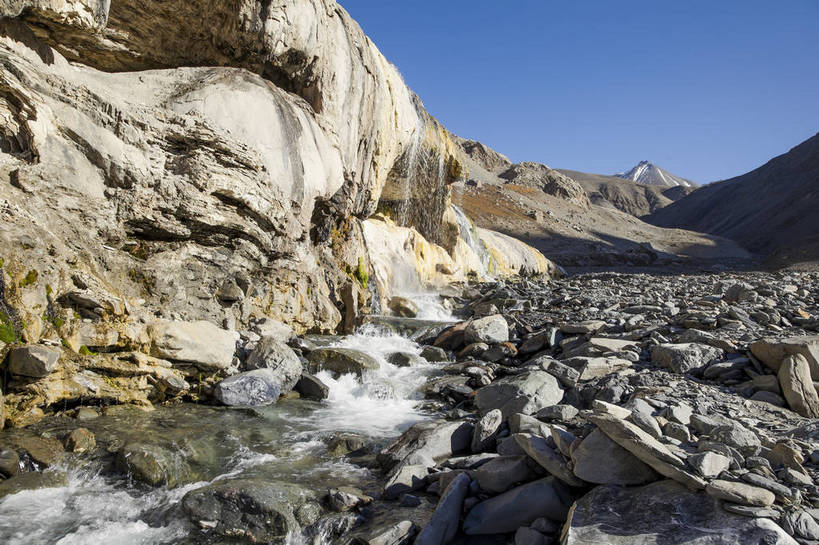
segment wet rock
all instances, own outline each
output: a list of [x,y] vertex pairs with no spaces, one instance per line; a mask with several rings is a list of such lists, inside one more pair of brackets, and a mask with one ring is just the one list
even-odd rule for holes
[[379,527],[368,533],[369,537],[356,537],[353,542],[356,545],[408,545],[418,531],[417,525],[411,521],[406,520],[400,522]]
[[516,484],[531,481],[537,477],[526,456],[502,456],[492,459],[478,468],[474,474],[474,478],[483,490],[491,494],[498,494],[513,488]]
[[35,466],[38,469],[48,468],[57,465],[62,459],[64,452],[62,444],[59,440],[49,437],[42,437],[26,434],[26,435],[14,437],[4,437],[0,434],[0,450],[7,450],[14,451],[22,458],[30,460]]
[[460,474],[448,485],[441,496],[435,511],[430,521],[421,531],[415,540],[414,545],[444,545],[452,541],[458,531],[462,508],[470,486],[470,478],[465,474]]
[[523,451],[549,473],[570,486],[579,487],[585,486],[584,482],[574,475],[562,456],[548,445],[546,441],[540,436],[529,434],[516,434],[512,436]]
[[576,502],[564,529],[564,545],[665,545],[671,543],[684,543],[688,545],[742,545],[762,543],[774,545],[797,545],[775,522],[767,519],[751,519],[730,514],[722,510],[716,500],[701,492],[692,492],[675,482],[666,480],[636,488],[624,488],[613,486],[599,486]]
[[652,362],[656,364],[670,369],[679,374],[683,374],[703,367],[722,356],[722,350],[708,345],[693,343],[686,343],[684,344],[662,344],[657,346],[652,349],[651,354]]
[[60,350],[57,350],[38,345],[31,345],[17,348],[11,350],[8,356],[8,371],[14,375],[37,378],[45,377],[55,370],[61,354]]
[[389,355],[388,361],[392,364],[399,367],[416,367],[424,364],[425,360],[418,355],[406,352],[397,352]]
[[464,333],[464,340],[467,344],[474,343],[487,343],[489,344],[505,342],[509,340],[509,329],[505,318],[499,314],[471,321],[466,327]]
[[505,418],[515,413],[532,414],[544,407],[554,405],[560,402],[563,396],[563,392],[555,378],[551,375],[542,371],[532,371],[499,380],[478,390],[475,398],[475,402],[481,413],[485,414],[494,409],[500,409]]
[[630,485],[645,484],[659,479],[657,473],[644,463],[610,439],[598,429],[591,432],[572,453],[572,459],[574,463],[574,474],[584,481],[595,484]]
[[420,356],[429,362],[433,363],[442,362],[448,362],[449,358],[447,353],[444,349],[433,346],[425,346],[421,352]]
[[65,449],[71,452],[78,453],[90,451],[96,447],[96,442],[94,434],[89,430],[85,428],[77,428],[69,433],[64,440]]
[[713,480],[706,487],[706,492],[710,495],[718,499],[743,505],[766,507],[771,505],[775,502],[775,497],[773,493],[765,489],[738,482],[719,480]]
[[485,414],[476,424],[474,430],[471,445],[472,452],[482,452],[490,449],[495,446],[496,438],[500,427],[503,422],[503,413],[498,409],[493,409]]
[[251,407],[269,405],[277,402],[282,392],[280,384],[281,376],[277,369],[257,369],[235,375],[218,382],[214,388],[214,397],[224,405],[239,407]]
[[319,401],[329,398],[329,387],[316,377],[307,373],[302,373],[301,377],[295,386],[294,390],[298,392],[303,398]]
[[[302,376],[302,364],[300,359],[288,345],[272,336],[266,336],[261,339],[248,357],[244,367],[248,370],[267,369],[274,372],[278,379],[280,390],[282,394],[290,392]],[[269,372],[266,376],[273,376]]]
[[819,396],[811,379],[811,370],[805,357],[800,355],[786,357],[783,361],[778,373],[779,379],[783,394],[792,410],[803,416],[813,418],[819,417]]
[[188,492],[181,501],[182,508],[194,524],[210,528],[212,532],[222,537],[249,543],[259,543],[284,544],[290,535],[301,530],[294,516],[294,511],[309,499],[309,494],[296,485],[255,479],[246,480],[222,481]]
[[419,309],[417,305],[412,301],[404,297],[394,296],[388,301],[388,308],[392,311],[394,315],[402,317],[413,318],[418,315]]
[[90,407],[82,407],[77,410],[75,418],[80,421],[86,421],[95,419],[99,417],[99,413],[96,408]]
[[164,485],[172,488],[191,481],[193,477],[189,466],[172,452],[160,446],[140,443],[128,443],[117,452],[116,464],[121,471],[126,472],[137,480],[154,487]]
[[7,478],[15,475],[20,472],[20,459],[18,454],[13,450],[8,449],[6,450],[0,450],[0,475]]
[[330,488],[327,495],[327,501],[331,509],[336,512],[346,512],[360,506],[366,505],[372,502],[372,498],[366,495],[359,489],[351,487]]
[[553,477],[548,477],[515,488],[495,497],[482,501],[470,510],[463,523],[463,530],[468,535],[498,534],[515,532],[519,527],[528,525],[537,519],[543,517],[556,521],[565,520],[571,500],[567,489]]
[[68,482],[67,475],[64,471],[54,471],[51,470],[43,472],[36,471],[21,473],[4,480],[0,480],[0,499],[6,496],[29,490],[36,490],[44,488],[57,488],[67,486]]
[[317,372],[321,370],[328,370],[338,375],[347,374],[355,374],[359,376],[368,371],[378,370],[381,367],[377,360],[368,354],[359,350],[344,348],[326,348],[313,351],[308,357],[313,372]]
[[469,324],[469,322],[461,322],[446,329],[438,335],[433,344],[433,346],[446,350],[457,350],[465,343],[465,330]]
[[239,336],[238,332],[224,330],[212,323],[205,321],[186,322],[180,321],[159,320],[148,325],[148,334],[151,339],[151,355],[169,360],[195,364],[204,371],[219,371],[231,367]]
[[419,423],[414,425],[405,432],[399,439],[378,455],[379,462],[388,469],[393,467],[399,463],[413,465],[424,465],[431,467],[455,454],[468,451],[471,441],[474,426],[468,422],[432,420]]

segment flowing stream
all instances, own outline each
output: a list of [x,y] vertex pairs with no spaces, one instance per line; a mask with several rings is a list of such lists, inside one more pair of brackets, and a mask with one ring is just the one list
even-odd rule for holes
[[[99,448],[92,454],[69,455],[58,468],[47,469],[55,475],[67,475],[67,481],[54,486],[18,492],[0,499],[0,542],[6,545],[103,543],[113,545],[188,543],[193,529],[180,505],[186,492],[227,479],[262,479],[294,484],[321,495],[330,487],[349,485],[372,491],[378,486],[377,475],[345,457],[333,454],[328,447],[331,439],[340,435],[358,437],[368,444],[383,447],[412,424],[430,417],[419,389],[435,370],[434,366],[396,367],[386,359],[393,352],[420,354],[420,346],[408,337],[423,322],[403,319],[403,328],[390,328],[373,323],[363,326],[354,336],[322,338],[324,345],[362,350],[378,360],[382,368],[360,379],[352,375],[332,376],[326,371],[317,375],[330,389],[329,398],[321,403],[305,400],[283,400],[273,406],[251,409],[235,409],[191,404],[163,407],[147,412],[135,408],[81,422],[69,417],[55,417],[38,424],[37,431],[56,436],[76,427],[86,427],[95,433]],[[153,488],[130,480],[114,466],[111,453],[131,442],[160,446],[172,452],[187,452],[187,485]],[[426,316],[441,319],[451,318],[435,297],[418,301]],[[302,540],[294,535],[294,544]]]

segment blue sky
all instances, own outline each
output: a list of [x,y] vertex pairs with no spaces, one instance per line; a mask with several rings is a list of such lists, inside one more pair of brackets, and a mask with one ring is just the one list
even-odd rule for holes
[[521,0],[505,2],[494,0],[339,0],[388,58],[398,67],[410,87],[421,97],[428,110],[457,135],[482,141],[516,161],[533,160],[557,167],[607,174],[625,170],[645,158],[676,174],[704,183],[745,173],[819,132],[819,0],[689,0],[679,1],[637,0]]

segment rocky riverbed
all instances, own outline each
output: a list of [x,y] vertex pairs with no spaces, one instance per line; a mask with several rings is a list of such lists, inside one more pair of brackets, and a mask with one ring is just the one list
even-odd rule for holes
[[[130,405],[68,406],[29,426],[0,433],[0,535],[6,543],[238,543],[329,542],[379,545],[464,543],[569,544],[789,544],[819,542],[819,430],[815,419],[819,413],[819,273],[668,275],[600,273],[553,280],[466,285],[443,302],[461,318],[447,322],[410,318],[419,311],[410,299],[389,305],[403,317],[370,317],[354,336],[340,337],[239,333],[238,368],[220,381],[200,383],[179,400],[156,404],[152,411]],[[29,351],[9,372],[43,362],[32,346]]]

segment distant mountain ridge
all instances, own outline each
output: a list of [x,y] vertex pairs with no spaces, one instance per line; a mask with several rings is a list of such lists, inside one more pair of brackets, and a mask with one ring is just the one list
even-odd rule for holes
[[728,180],[713,183],[698,189],[689,195],[645,218],[648,222],[661,227],[677,227],[722,236],[734,240],[752,252],[775,259],[778,265],[809,262],[819,260],[819,133],[755,170]]
[[641,161],[638,165],[627,171],[616,174],[613,176],[625,179],[644,185],[666,187],[673,187],[678,186],[695,188],[699,185],[690,180],[674,175],[658,166],[648,161]]

